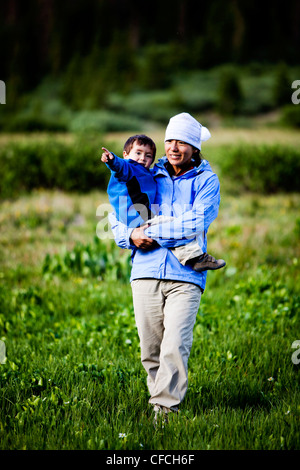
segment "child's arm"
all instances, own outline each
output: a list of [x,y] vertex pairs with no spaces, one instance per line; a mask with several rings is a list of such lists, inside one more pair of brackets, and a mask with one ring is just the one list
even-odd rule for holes
[[106,149],[107,148],[102,147],[102,151],[103,150],[105,151],[103,152],[101,157],[101,161],[108,164],[109,164],[111,159],[112,161],[115,158],[113,154]]
[[133,173],[131,165],[128,160],[119,158],[114,154],[108,150],[106,148],[102,147],[103,152],[101,157],[101,161],[105,163],[114,174],[116,178],[120,181],[126,182],[133,177]]

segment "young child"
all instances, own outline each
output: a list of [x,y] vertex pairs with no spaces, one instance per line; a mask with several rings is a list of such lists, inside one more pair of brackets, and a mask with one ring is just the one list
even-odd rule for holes
[[[167,222],[173,219],[173,217],[158,215],[152,212],[156,190],[156,183],[149,169],[155,158],[156,146],[152,139],[142,134],[132,136],[125,142],[123,150],[123,160],[102,146],[103,151],[101,161],[107,165],[111,172],[111,176],[108,187],[108,191],[109,200],[115,211],[117,219],[129,227],[135,228],[142,225],[152,225]],[[175,248],[170,248],[181,264],[188,265],[197,272],[208,270],[216,270],[226,265],[225,261],[216,259],[207,253],[203,253],[196,239],[194,239],[185,245],[182,245]]]

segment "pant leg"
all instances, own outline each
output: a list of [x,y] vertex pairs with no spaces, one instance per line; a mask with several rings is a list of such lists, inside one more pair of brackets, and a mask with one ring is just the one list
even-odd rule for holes
[[160,287],[160,281],[153,279],[139,279],[131,281],[135,319],[140,340],[141,356],[141,362],[147,373],[147,383],[150,394],[151,395],[154,388],[155,380],[159,365],[160,347],[163,335],[163,311],[165,300]]
[[195,239],[185,245],[181,245],[172,249],[173,254],[175,255],[181,264],[185,265],[188,260],[195,258],[203,254],[203,252],[198,243],[196,239]]
[[165,222],[169,222],[173,220],[174,220],[174,218],[173,216],[157,215],[153,217],[153,218],[146,221],[145,224],[149,224],[154,225],[160,224]]
[[150,394],[150,403],[176,409],[178,404],[183,400],[187,390],[188,360],[192,344],[194,325],[199,306],[202,291],[196,285],[174,281],[145,280],[132,281],[135,315],[141,343],[141,354],[142,362],[148,374],[148,386]]
[[195,285],[186,283],[170,281],[162,281],[164,284],[164,291],[166,298],[164,309],[164,332],[161,345],[160,358],[160,364],[156,375],[154,392],[153,390],[149,402],[153,404],[157,404],[175,409],[183,400],[187,390],[188,382],[188,360],[192,346],[193,336],[193,329],[199,307],[201,296],[201,291],[199,287]]
[[[201,255],[203,252],[199,245],[197,239],[193,239],[188,243],[171,249],[174,254],[181,264],[185,265],[187,261],[191,259]],[[173,220],[174,220],[174,217],[170,216],[159,215],[147,221],[146,224],[154,225],[159,224]],[[201,235],[203,241],[203,232]]]

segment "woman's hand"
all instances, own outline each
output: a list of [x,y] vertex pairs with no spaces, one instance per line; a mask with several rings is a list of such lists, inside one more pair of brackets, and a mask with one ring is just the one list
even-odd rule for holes
[[138,248],[145,249],[143,250],[148,250],[152,248],[157,245],[156,241],[148,237],[147,236],[143,231],[149,227],[149,225],[143,225],[143,226],[135,228],[132,232],[130,238],[133,244]]

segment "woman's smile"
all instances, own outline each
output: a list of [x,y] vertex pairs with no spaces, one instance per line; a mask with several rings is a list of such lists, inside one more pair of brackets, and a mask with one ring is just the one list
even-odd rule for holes
[[196,150],[191,145],[181,141],[173,140],[167,140],[165,143],[165,150],[168,160],[173,167],[175,172],[175,174],[181,172],[182,168],[189,165],[191,161],[193,155]]

